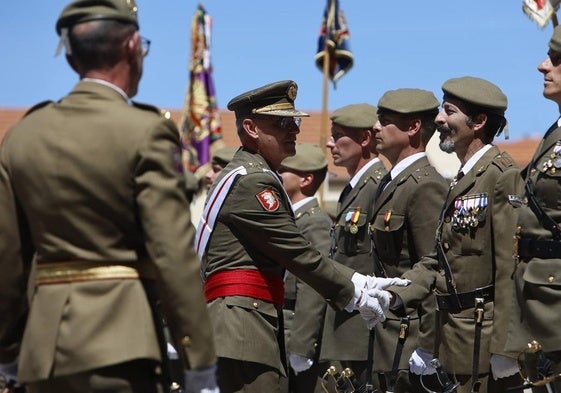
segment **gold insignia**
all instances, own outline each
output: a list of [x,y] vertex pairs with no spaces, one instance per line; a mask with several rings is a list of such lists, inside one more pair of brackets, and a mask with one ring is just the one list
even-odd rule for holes
[[138,10],[138,8],[136,5],[135,0],[126,0],[126,4],[129,9],[132,13],[136,14]]
[[161,116],[168,120],[171,119],[171,115],[170,111],[164,109],[160,109]]
[[289,99],[293,101],[296,99],[297,93],[297,88],[295,85],[291,85],[287,90],[287,93],[286,93]]

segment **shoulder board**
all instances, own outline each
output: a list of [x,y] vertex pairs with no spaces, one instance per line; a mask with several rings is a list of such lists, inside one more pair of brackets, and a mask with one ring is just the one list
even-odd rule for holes
[[156,113],[162,117],[169,119],[171,118],[171,115],[169,111],[161,109],[153,105],[144,103],[140,103],[135,101],[132,101],[133,106],[143,110],[151,111]]
[[266,174],[263,170],[263,164],[256,160],[257,161],[252,161],[244,163],[244,166],[248,172],[249,173],[261,173]]
[[44,107],[49,104],[53,102],[54,101],[48,100],[37,103],[33,106],[25,113],[23,117],[24,117],[39,109]]
[[417,169],[412,175],[418,183],[421,181],[426,180],[430,180],[434,177],[430,175],[433,174],[437,171],[432,166],[428,165],[427,166],[420,168]]
[[503,152],[498,155],[494,157],[493,161],[492,161],[494,165],[498,167],[499,169],[504,170],[510,167],[516,166],[515,162],[510,155],[506,152]]

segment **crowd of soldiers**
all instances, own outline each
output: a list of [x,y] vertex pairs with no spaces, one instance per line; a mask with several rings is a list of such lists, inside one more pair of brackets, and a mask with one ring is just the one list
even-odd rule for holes
[[[205,180],[208,194],[197,230],[191,225],[190,202],[185,185],[178,129],[153,106],[134,102],[150,42],[140,36],[136,4],[131,0],[74,0],[63,9],[55,26],[68,62],[81,79],[65,98],[36,104],[4,137],[0,149],[0,392],[147,392],[178,391],[202,393],[267,392],[279,393],[342,392],[521,392],[529,387],[536,392],[558,392],[561,388],[561,342],[558,326],[561,303],[561,125],[557,119],[543,137],[530,163],[522,169],[492,142],[506,127],[507,96],[493,82],[465,75],[443,81],[441,102],[432,91],[409,87],[386,91],[375,104],[353,103],[331,112],[331,135],[327,143],[334,165],[346,168],[350,180],[341,193],[334,217],[324,212],[315,196],[328,173],[324,146],[296,142],[305,113],[295,108],[298,86],[291,80],[278,81],[245,92],[231,99],[227,108],[235,113],[240,146],[217,151]],[[561,27],[556,27],[549,43],[549,53],[537,68],[544,76],[543,95],[561,106]],[[462,165],[451,182],[443,178],[427,159],[426,146],[436,131],[443,151],[456,155]],[[378,154],[389,160],[387,169]]]

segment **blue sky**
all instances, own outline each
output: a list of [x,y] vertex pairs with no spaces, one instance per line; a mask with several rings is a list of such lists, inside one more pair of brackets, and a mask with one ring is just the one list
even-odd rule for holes
[[[522,0],[496,1],[404,0],[400,1],[340,0],[350,31],[350,48],[354,55],[354,67],[339,82],[336,89],[329,85],[328,108],[332,110],[347,104],[365,102],[375,104],[385,91],[403,87],[430,89],[441,100],[441,84],[449,78],[467,75],[485,78],[497,84],[508,95],[509,105],[507,112],[511,139],[541,135],[556,118],[559,108],[542,96],[542,76],[535,67],[547,54],[547,44],[552,32],[551,24],[542,29],[522,12]],[[229,99],[242,92],[276,80],[293,79],[299,84],[297,107],[320,112],[322,104],[322,74],[313,63],[325,0],[285,0],[281,2],[266,0],[207,0],[202,3],[213,18],[212,61],[219,108],[224,109]],[[0,32],[2,52],[0,56],[0,107],[27,107],[46,99],[58,99],[67,93],[78,80],[62,56],[53,57],[59,39],[54,30],[55,21],[67,0],[27,0],[23,1],[2,1],[0,8]],[[145,62],[145,72],[136,100],[151,103],[166,109],[182,108],[187,81],[190,46],[190,23],[199,2],[183,0],[138,0],[141,34],[152,40],[151,51]]]

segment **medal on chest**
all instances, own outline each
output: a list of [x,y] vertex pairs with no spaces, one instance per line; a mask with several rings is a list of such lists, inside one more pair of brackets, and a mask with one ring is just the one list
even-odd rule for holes
[[485,221],[486,215],[486,210],[488,203],[488,193],[478,193],[463,196],[456,198],[454,202],[454,210],[452,213],[452,229],[458,232],[470,228],[476,228]]
[[557,170],[561,168],[561,141],[557,141],[554,147],[552,152],[547,160],[543,162],[542,167],[543,172],[550,172],[551,174],[555,174]]

